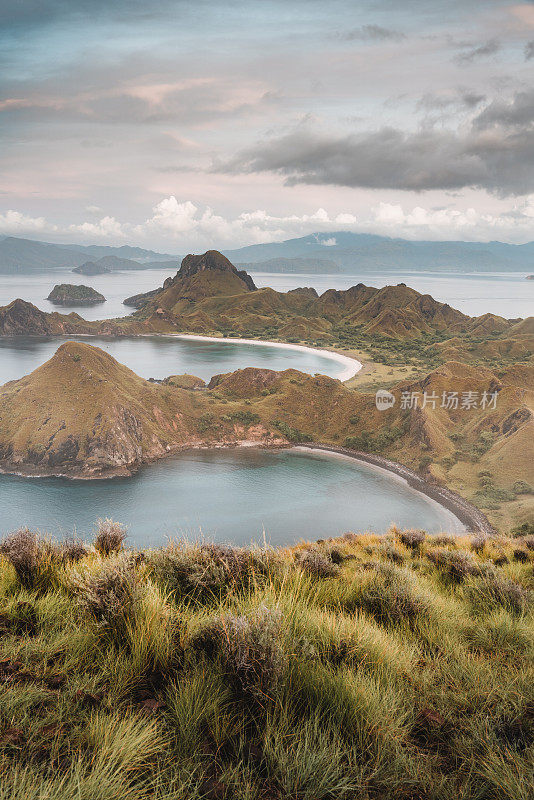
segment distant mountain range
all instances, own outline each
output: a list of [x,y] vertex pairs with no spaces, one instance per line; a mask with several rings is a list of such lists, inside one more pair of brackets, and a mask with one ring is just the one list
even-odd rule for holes
[[[342,272],[348,274],[389,270],[463,270],[472,272],[531,271],[534,265],[534,242],[518,245],[496,242],[411,241],[373,235],[344,232],[331,232],[311,235],[282,242],[259,244],[237,249],[221,251],[235,264],[242,265],[247,269],[278,272]],[[114,247],[94,245],[60,245],[12,237],[0,239],[0,274],[34,273],[55,270],[71,270],[88,262],[103,261],[110,270],[169,268],[169,272],[178,268],[182,257],[129,246]]]
[[338,265],[342,272],[350,274],[365,271],[388,270],[416,270],[425,269],[478,271],[482,272],[531,270],[534,263],[534,241],[519,246],[495,241],[490,243],[453,241],[412,241],[365,234],[345,232],[332,232],[310,235],[277,243],[260,244],[233,250],[224,250],[224,254],[234,263],[247,264],[249,269],[252,263],[270,259],[327,258]]
[[98,261],[110,271],[132,269],[158,269],[164,267],[177,269],[181,261],[181,257],[128,246],[113,247],[93,245],[89,246],[73,245],[60,245],[12,237],[0,238],[0,274],[17,274],[38,273],[54,270],[63,270],[70,271],[87,263]]

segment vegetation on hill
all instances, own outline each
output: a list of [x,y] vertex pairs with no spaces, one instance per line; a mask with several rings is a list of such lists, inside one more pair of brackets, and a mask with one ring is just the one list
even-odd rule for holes
[[427,537],[420,531],[392,531],[386,537],[352,535],[282,551],[177,543],[156,551],[123,551],[124,529],[108,520],[102,522],[92,547],[72,539],[58,546],[23,529],[5,540],[0,549],[0,674],[3,684],[0,707],[0,796],[14,800],[81,800],[85,798],[140,800],[354,800],[473,799],[530,800],[534,778],[533,537],[482,539]]
[[[214,377],[207,386],[195,376],[171,376],[160,383],[144,380],[100,349],[84,343],[65,342],[48,362],[21,380],[9,382],[0,391],[0,465],[3,470],[31,474],[65,474],[97,477],[103,474],[130,474],[144,463],[181,449],[202,446],[233,446],[247,441],[270,447],[310,441],[383,456],[411,467],[429,480],[448,485],[486,511],[493,523],[505,531],[515,524],[532,521],[534,501],[532,485],[531,447],[534,423],[533,367],[519,364],[501,374],[450,361],[420,379],[402,381],[391,388],[397,402],[388,411],[377,410],[374,394],[355,392],[337,380],[320,375],[312,376],[291,369],[281,372],[265,369],[249,368]],[[485,406],[462,407],[461,397],[466,392],[496,397]],[[459,398],[458,407],[442,407],[442,397],[453,389]],[[412,408],[403,407],[402,394],[416,394],[419,402]],[[435,400],[423,405],[424,392]]]
[[97,292],[94,288],[83,285],[63,284],[56,284],[47,299],[54,304],[59,305],[74,306],[72,305],[85,306],[93,305],[105,302],[106,298],[101,293]]

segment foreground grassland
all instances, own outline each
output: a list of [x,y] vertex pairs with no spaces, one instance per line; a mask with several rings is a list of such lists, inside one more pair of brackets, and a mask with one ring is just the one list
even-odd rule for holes
[[22,530],[4,542],[0,567],[0,676],[0,798],[22,800],[209,798],[255,800],[479,798],[529,800],[534,780],[534,673],[533,650],[534,538],[529,530],[514,538],[456,539],[393,530],[385,537],[352,535],[282,551],[179,544],[155,551],[123,551],[121,527],[106,520],[89,550],[76,541],[56,546]]

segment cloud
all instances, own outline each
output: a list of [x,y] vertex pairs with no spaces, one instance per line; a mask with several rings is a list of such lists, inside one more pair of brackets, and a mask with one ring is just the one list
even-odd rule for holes
[[459,65],[472,63],[480,58],[482,58],[495,55],[501,48],[500,42],[496,39],[492,39],[480,45],[471,47],[458,54],[453,60]]
[[339,38],[349,41],[382,41],[393,40],[398,41],[406,39],[406,35],[400,31],[374,24],[367,24],[358,28],[344,32],[339,32]]
[[456,131],[439,128],[422,128],[416,131],[407,132],[391,127],[345,135],[325,133],[308,124],[299,126],[289,133],[268,139],[242,151],[224,164],[215,163],[212,170],[234,174],[270,172],[284,176],[286,185],[307,184],[344,186],[353,188],[396,189],[412,191],[443,190],[457,190],[469,187],[483,189],[498,195],[522,195],[534,191],[534,92],[517,93],[510,101],[494,101],[479,113],[471,123]]
[[57,226],[48,224],[44,217],[31,217],[14,210],[7,210],[4,214],[0,214],[0,232],[11,235],[16,235],[46,231],[53,231],[57,230]]
[[479,129],[485,129],[497,126],[510,129],[527,130],[534,124],[534,89],[527,91],[516,92],[509,100],[500,98],[490,103],[476,118],[474,122],[475,127]]
[[212,208],[198,205],[189,200],[180,201],[172,195],[161,200],[142,223],[122,222],[112,217],[104,217],[96,223],[89,222],[63,227],[41,218],[33,219],[13,209],[0,216],[0,232],[16,235],[40,233],[39,238],[51,238],[56,241],[83,243],[129,243],[152,247],[167,252],[201,251],[214,248],[227,249],[255,243],[279,241],[314,233],[319,244],[330,248],[338,243],[334,231],[370,233],[410,239],[452,240],[461,239],[474,241],[496,239],[526,241],[531,239],[534,216],[534,194],[496,214],[482,213],[473,207],[460,208],[450,207],[429,208],[418,205],[409,209],[399,203],[379,202],[358,216],[349,211],[333,214],[321,207],[311,214],[277,216],[260,209],[229,217],[215,213]]
[[524,49],[525,59],[526,61],[530,60],[534,58],[534,40],[527,42]]

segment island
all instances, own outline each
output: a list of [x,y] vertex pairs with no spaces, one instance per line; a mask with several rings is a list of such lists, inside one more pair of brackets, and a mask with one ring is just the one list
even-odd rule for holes
[[103,295],[92,288],[84,285],[62,284],[57,284],[46,298],[52,303],[56,305],[71,306],[90,306],[106,302],[106,299]]
[[72,270],[73,273],[80,274],[88,276],[93,276],[112,273],[111,269],[100,263],[96,262],[88,261]]
[[[18,298],[0,309],[0,336],[51,336],[82,335],[129,336],[171,334],[290,343],[331,350],[364,363],[360,372],[345,383],[315,377],[298,396],[299,376],[288,377],[244,396],[249,402],[230,411],[254,413],[268,438],[294,442],[309,440],[402,464],[431,483],[455,492],[484,511],[493,526],[508,530],[532,517],[532,470],[531,447],[534,425],[534,318],[510,320],[489,313],[473,318],[403,284],[379,288],[358,284],[344,291],[331,289],[321,293],[306,287],[286,292],[255,286],[252,278],[217,251],[185,257],[178,272],[141,299],[141,307],[128,317],[89,321],[74,313],[45,312]],[[129,474],[152,457],[151,447],[164,454],[183,444],[176,433],[179,420],[192,422],[180,405],[184,397],[195,398],[196,411],[207,416],[199,423],[203,436],[183,439],[191,446],[238,444],[234,428],[228,426],[229,409],[222,388],[181,389],[190,379],[176,378],[165,384],[140,380],[142,385],[168,397],[174,411],[161,429],[146,431],[138,457],[125,457],[122,465]],[[23,444],[23,439],[11,426],[17,414],[0,409],[0,457],[3,470],[45,474],[52,468],[77,474],[94,469],[113,470],[116,466],[103,459],[92,465],[83,449],[92,438],[93,426],[79,433],[79,457],[64,465],[50,450],[61,444],[70,427],[66,416],[59,418],[56,435],[18,452],[15,465],[9,448]],[[376,410],[375,393],[380,388],[395,394],[395,404],[387,410]],[[135,419],[151,418],[160,401],[152,396]],[[125,418],[131,419],[132,395],[124,399]],[[35,387],[28,397],[45,397],[44,387]],[[213,436],[209,421],[212,417],[222,425]],[[13,399],[16,409],[21,407],[20,383]],[[103,382],[116,384],[113,369]],[[463,403],[464,397],[476,399],[476,406]],[[4,403],[12,393],[4,387]],[[251,431],[251,440],[264,445]],[[494,408],[488,400],[498,398]],[[76,412],[77,403],[68,403]]]

